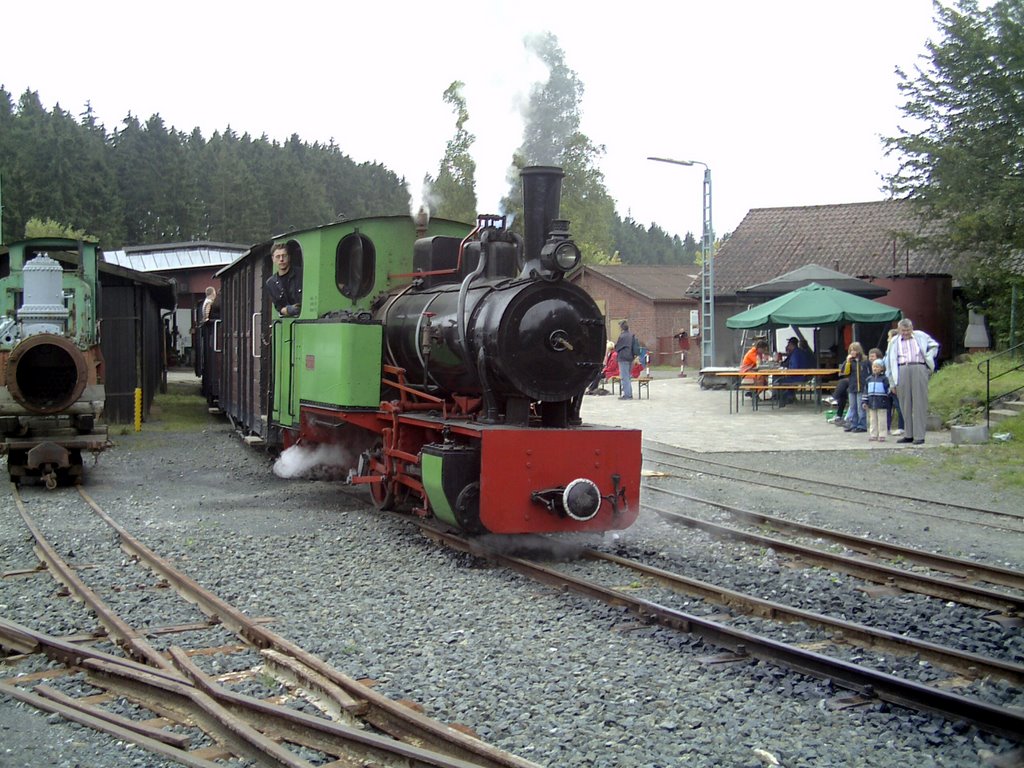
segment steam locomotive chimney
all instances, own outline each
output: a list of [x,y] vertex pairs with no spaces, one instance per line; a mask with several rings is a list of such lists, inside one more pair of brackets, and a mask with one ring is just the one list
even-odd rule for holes
[[525,257],[528,261],[539,258],[540,252],[552,227],[552,222],[559,218],[561,183],[564,173],[561,168],[549,166],[534,166],[525,168],[521,171],[524,205],[524,229]]
[[425,237],[428,229],[429,215],[426,210],[425,207],[421,206],[415,218],[416,237],[419,238]]

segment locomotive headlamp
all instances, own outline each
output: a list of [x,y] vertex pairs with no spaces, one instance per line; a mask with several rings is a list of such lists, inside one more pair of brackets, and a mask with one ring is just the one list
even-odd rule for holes
[[542,271],[549,273],[565,273],[570,271],[578,265],[581,259],[581,252],[573,241],[565,239],[558,241],[549,240],[542,250],[540,259]]
[[567,220],[553,220],[547,241],[540,250],[540,268],[542,273],[559,276],[574,269],[581,261],[581,252],[575,243],[571,240]]
[[558,245],[555,249],[553,257],[556,268],[564,272],[574,269],[581,259],[581,252],[573,241],[567,241]]
[[588,521],[597,515],[602,499],[600,492],[595,483],[588,479],[580,478],[568,483],[562,495],[562,505],[565,512],[570,518],[580,521]]

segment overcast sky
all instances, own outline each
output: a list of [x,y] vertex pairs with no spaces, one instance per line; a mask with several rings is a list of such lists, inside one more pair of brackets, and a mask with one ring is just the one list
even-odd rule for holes
[[229,125],[237,132],[283,140],[295,133],[308,142],[334,140],[354,161],[379,161],[412,182],[416,194],[425,173],[435,174],[455,121],[441,94],[454,79],[464,80],[477,168],[478,195],[483,211],[496,212],[510,158],[522,137],[521,107],[532,83],[546,77],[546,70],[525,50],[524,35],[552,31],[584,87],[582,131],[608,151],[600,164],[620,215],[679,234],[701,234],[703,170],[646,161],[649,155],[704,161],[712,170],[715,234],[732,231],[750,208],[859,202],[883,198],[881,174],[895,169],[895,160],[885,158],[879,136],[894,135],[903,123],[895,66],[911,69],[937,34],[931,0],[741,0],[602,3],[562,0],[317,3],[299,0],[269,4],[182,0],[175,2],[10,2],[4,9],[4,50],[0,63],[0,83],[17,99],[27,87],[38,92],[45,108],[57,104],[77,116],[88,100],[109,132],[130,112],[144,120],[156,112],[179,131],[199,128],[206,136]]

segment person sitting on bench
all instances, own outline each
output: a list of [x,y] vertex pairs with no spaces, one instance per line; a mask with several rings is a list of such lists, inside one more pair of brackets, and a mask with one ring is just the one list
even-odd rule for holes
[[[800,340],[796,337],[789,337],[786,346],[786,356],[783,362],[784,367],[790,369],[807,369],[814,368],[815,364],[810,349],[806,347],[806,341],[802,347]],[[795,402],[796,394],[795,390],[780,390],[779,397],[779,407]],[[787,376],[778,378],[778,383],[784,385],[800,384],[807,382],[807,377],[801,376]]]

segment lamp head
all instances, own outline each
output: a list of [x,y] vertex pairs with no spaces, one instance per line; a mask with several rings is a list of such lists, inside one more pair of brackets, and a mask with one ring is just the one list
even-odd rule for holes
[[578,247],[570,238],[567,220],[555,220],[552,225],[552,230],[547,241],[541,251],[540,260],[543,271],[551,275],[561,275],[571,271],[577,267],[582,258],[581,253]]
[[695,161],[685,160],[680,160],[650,156],[646,159],[653,161],[661,162],[686,166],[691,166],[695,164]]

